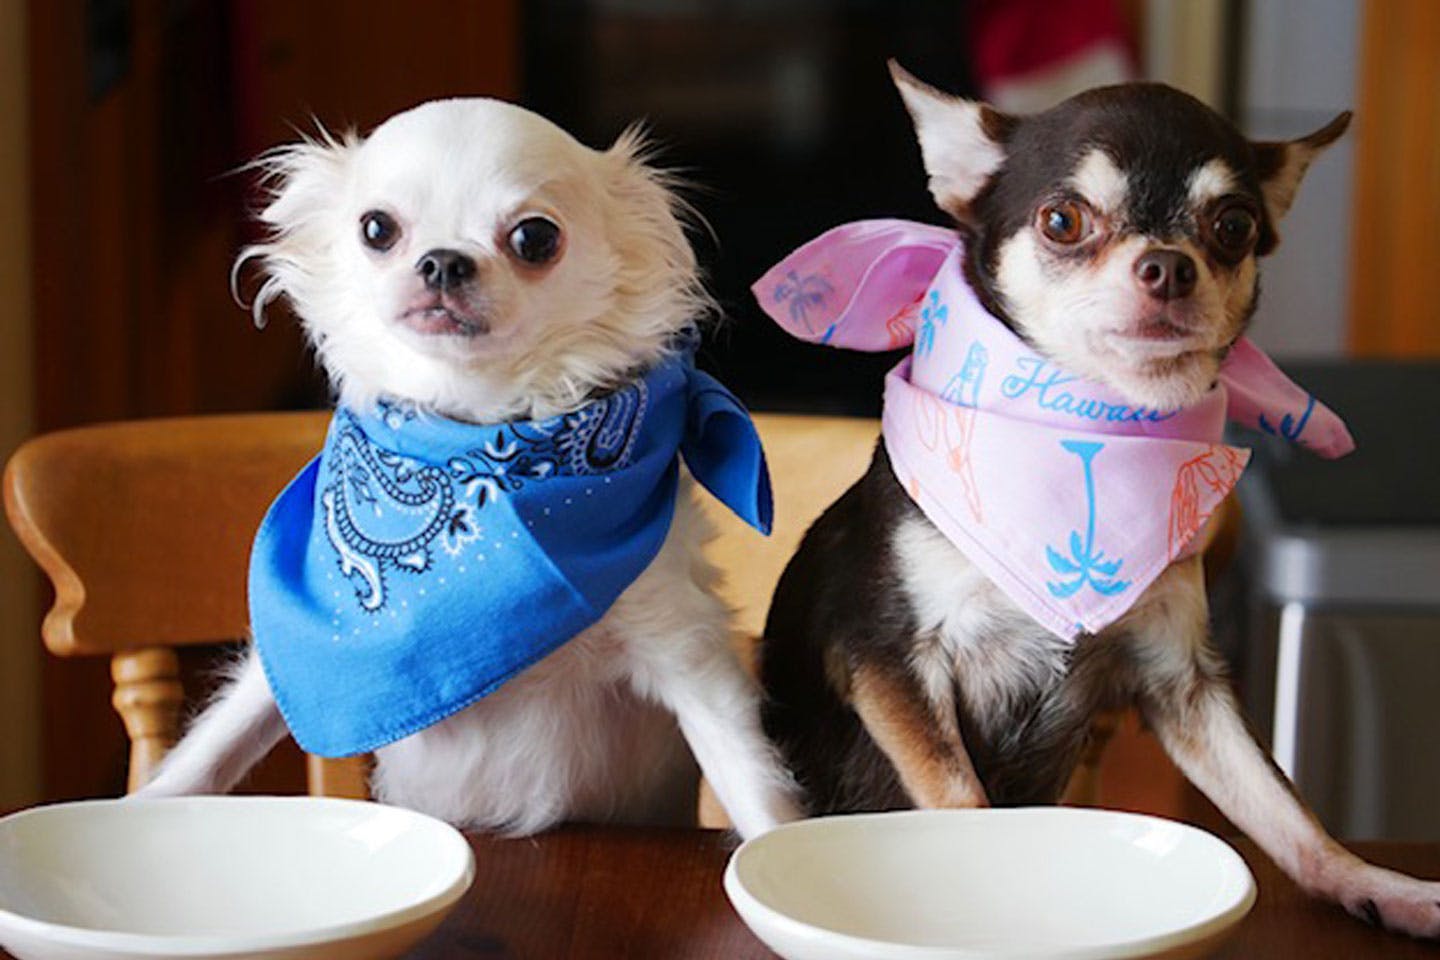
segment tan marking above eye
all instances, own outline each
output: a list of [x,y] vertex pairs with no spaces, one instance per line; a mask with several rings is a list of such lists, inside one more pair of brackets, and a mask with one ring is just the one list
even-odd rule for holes
[[1210,203],[1236,190],[1236,177],[1230,166],[1221,158],[1213,158],[1191,172],[1187,184],[1187,191],[1191,204],[1197,208]]
[[1069,182],[1071,195],[1081,197],[1094,209],[1105,214],[1116,214],[1124,209],[1129,191],[1129,184],[1126,176],[1104,150],[1095,147],[1087,153],[1076,169]]

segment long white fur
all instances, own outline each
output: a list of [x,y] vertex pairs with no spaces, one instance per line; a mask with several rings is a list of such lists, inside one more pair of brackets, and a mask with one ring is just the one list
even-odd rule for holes
[[[1169,566],[1122,619],[1088,642],[1125,644],[1137,675],[1139,704],[1171,757],[1196,786],[1306,890],[1415,937],[1440,938],[1440,882],[1421,881],[1365,863],[1333,840],[1287,785],[1248,732],[1208,637],[1208,608],[1199,556]],[[1034,230],[1025,227],[1004,242],[997,274],[999,291],[1040,352],[1068,368],[1111,386],[1138,402],[1160,409],[1196,400],[1214,382],[1214,360],[1175,363],[1155,378],[1144,374],[1153,348],[1114,337],[1143,306],[1130,274],[1136,256],[1159,240],[1191,254],[1199,271],[1192,308],[1205,317],[1233,320],[1242,314],[1253,294],[1257,269],[1252,255],[1227,280],[1210,271],[1203,256],[1182,238],[1130,238],[1114,243],[1096,271],[1078,270],[1060,278],[1047,273]],[[1006,692],[1033,686],[1036,677],[1061,675],[1066,668],[1064,647],[1038,627],[927,521],[917,520],[891,532],[901,585],[918,620],[918,636],[935,638],[917,645],[911,662],[935,704],[960,684],[969,712],[980,720],[1011,717]],[[896,82],[913,116],[931,175],[980,159],[992,173],[1004,160],[977,122],[978,109],[897,74]],[[1319,149],[1301,141],[1288,145],[1284,164],[1262,188],[1272,217],[1278,221]],[[1091,153],[1070,180],[1098,210],[1111,210],[1124,192],[1114,169]],[[1230,188],[1234,173],[1217,160],[1193,170],[1187,188],[1197,206]],[[955,119],[945,137],[939,136],[928,119],[947,112]],[[1229,337],[1236,332],[1228,323],[1200,324]],[[963,207],[974,194],[948,198]],[[1198,339],[1193,345],[1213,349],[1219,343]],[[970,187],[977,193],[987,181],[983,176]]]
[[[283,296],[293,304],[342,402],[363,407],[381,395],[407,398],[448,417],[480,422],[562,413],[660,359],[677,332],[696,323],[709,307],[668,178],[645,163],[640,135],[628,131],[608,151],[593,151],[533,113],[491,99],[437,101],[397,115],[365,138],[328,136],[283,149],[264,160],[275,194],[262,216],[273,236],[242,256],[259,262],[266,276],[254,309]],[[528,834],[567,819],[687,823],[694,818],[695,756],[742,836],[751,837],[795,816],[791,785],[759,728],[758,693],[731,650],[728,613],[712,591],[717,575],[699,553],[708,531],[686,478],[667,540],[657,557],[598,623],[479,703],[433,727],[377,751],[371,789],[378,799],[415,808],[463,825]],[[218,701],[201,715],[141,795],[228,791],[285,733],[256,658],[251,658]],[[394,321],[421,286],[413,264],[424,251],[438,247],[460,250],[478,262],[478,291],[467,301],[491,331],[477,336],[422,335]],[[519,263],[505,251],[505,236],[520,218],[539,213],[561,225],[566,240],[559,261],[542,269]],[[378,255],[359,242],[359,218],[377,207],[393,215],[403,230],[394,250]]]

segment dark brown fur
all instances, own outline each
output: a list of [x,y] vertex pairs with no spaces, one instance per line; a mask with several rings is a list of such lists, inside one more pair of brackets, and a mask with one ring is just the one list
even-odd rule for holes
[[[859,671],[875,671],[912,686],[919,700],[919,680],[904,666],[920,638],[915,616],[898,581],[890,538],[903,519],[922,516],[895,478],[884,448],[879,446],[868,472],[812,526],[779,582],[765,630],[760,671],[765,689],[764,725],[802,786],[812,814],[911,807],[912,803],[891,763],[866,730],[851,703],[851,677]],[[1052,803],[1060,797],[1084,746],[1093,714],[1123,702],[1134,673],[1120,642],[1086,636],[1069,652],[1063,673],[1052,684],[1016,691],[1008,717],[981,716],[955,692],[959,733],[990,803],[997,805]],[[927,730],[913,735],[927,740],[943,737],[943,731]]]

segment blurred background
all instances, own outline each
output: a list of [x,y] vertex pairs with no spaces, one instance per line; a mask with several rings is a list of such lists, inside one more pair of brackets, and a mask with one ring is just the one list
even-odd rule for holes
[[[1083,87],[1134,77],[1167,81],[1202,98],[1257,138],[1295,138],[1353,107],[1356,125],[1311,171],[1269,264],[1253,337],[1275,355],[1337,379],[1332,389],[1362,405],[1377,396],[1376,424],[1396,423],[1392,402],[1406,407],[1412,422],[1392,459],[1407,472],[1409,510],[1340,519],[1353,531],[1379,525],[1417,541],[1421,566],[1440,523],[1432,451],[1436,444],[1433,358],[1440,353],[1440,302],[1427,287],[1437,263],[1433,226],[1440,221],[1440,4],[1430,0],[502,0],[0,0],[0,412],[0,456],[32,434],[97,420],[324,405],[327,394],[293,324],[279,319],[257,333],[226,288],[231,259],[252,234],[253,181],[233,171],[257,153],[315,127],[368,129],[392,113],[436,96],[487,95],[511,99],[547,115],[593,146],[606,146],[631,120],[646,120],[670,164],[699,185],[692,198],[720,239],[694,238],[728,320],[708,337],[701,359],[755,408],[875,414],[888,357],[848,355],[800,345],[779,333],[749,302],[748,284],[785,252],[827,227],[862,216],[898,216],[941,222],[930,203],[909,123],[883,66],[892,55],[929,83],[1017,110],[1040,109]],[[118,793],[123,782],[124,736],[108,705],[106,664],[42,657],[37,628],[50,591],[10,536],[0,537],[0,809],[48,798]],[[1339,605],[1281,578],[1262,590],[1234,590],[1234,658],[1257,679],[1256,710],[1273,712],[1276,671],[1301,684],[1299,660],[1286,664],[1282,625],[1296,638],[1333,613],[1329,629],[1365,649],[1376,635],[1374,611],[1403,620],[1405,676],[1440,676],[1440,598],[1429,584],[1377,598],[1356,589]],[[1276,537],[1329,533],[1323,507],[1269,513]],[[1380,834],[1394,821],[1370,797],[1368,821],[1338,800],[1330,822]],[[1249,551],[1248,583],[1271,584],[1265,542]],[[1315,489],[1279,462],[1273,487]],[[1399,719],[1428,738],[1440,725],[1432,713]],[[1353,748],[1374,774],[1373,738]],[[1291,731],[1291,773],[1307,762]],[[1383,483],[1365,489],[1372,501],[1393,501]]]

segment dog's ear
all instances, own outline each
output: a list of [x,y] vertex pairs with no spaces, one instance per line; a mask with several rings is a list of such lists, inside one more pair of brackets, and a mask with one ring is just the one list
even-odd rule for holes
[[343,170],[361,141],[353,131],[336,136],[321,128],[317,135],[275,149],[262,156],[255,165],[261,172],[261,184],[268,191],[269,201],[260,214],[260,219],[274,230],[284,232],[296,229],[311,217],[335,208],[335,189],[342,183]]
[[292,291],[292,285],[316,265],[312,261],[317,252],[329,248],[326,232],[334,227],[327,221],[336,211],[335,198],[341,194],[346,168],[362,140],[352,131],[336,137],[320,126],[317,135],[266,152],[249,166],[259,172],[259,182],[268,199],[257,217],[268,229],[267,241],[244,248],[230,272],[232,293],[239,302],[239,275],[249,261],[258,261],[265,277],[249,308],[257,328],[265,326],[265,307],[275,299]]
[[[1304,174],[1317,156],[1344,134],[1350,123],[1353,114],[1347,111],[1340,114],[1324,126],[1308,135],[1292,141],[1266,142],[1252,142],[1252,148],[1268,217],[1272,224],[1280,221],[1290,208]],[[1268,248],[1257,251],[1261,253],[1268,252]]]
[[609,196],[622,204],[616,215],[630,219],[629,234],[638,232],[665,250],[665,261],[686,263],[693,270],[693,254],[685,237],[683,224],[700,221],[698,215],[681,195],[688,185],[680,176],[657,165],[655,159],[658,151],[643,124],[635,123],[627,127],[604,154],[609,166]]
[[929,188],[938,205],[962,222],[967,222],[971,202],[1005,161],[1006,141],[1017,123],[1015,119],[984,104],[946,94],[918,80],[892,59],[887,63],[893,79],[914,122],[925,168],[929,176]]
[[697,322],[718,312],[703,283],[686,229],[707,230],[709,225],[684,196],[696,188],[681,176],[656,164],[655,158],[658,151],[641,122],[628,126],[602,155],[608,166],[606,201],[614,205],[608,218],[610,241],[618,257],[617,294],[627,302],[623,312],[633,317],[653,316],[668,324],[676,316],[690,317]]
[[669,190],[668,176],[654,161],[657,150],[644,123],[637,121],[624,128],[609,148],[604,151],[609,177],[608,186],[613,190],[639,193],[651,199]]

